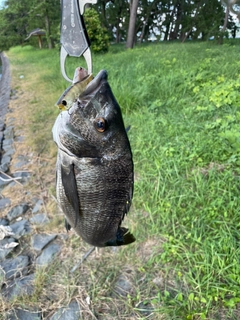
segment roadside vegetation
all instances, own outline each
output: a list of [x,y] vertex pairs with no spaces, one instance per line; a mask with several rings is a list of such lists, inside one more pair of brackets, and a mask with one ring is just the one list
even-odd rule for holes
[[[131,125],[129,136],[132,148],[135,168],[135,188],[132,208],[125,220],[136,238],[136,243],[113,251],[109,249],[100,249],[100,256],[92,256],[73,275],[69,271],[81,257],[78,250],[83,241],[73,233],[69,235],[63,255],[57,259],[56,263],[43,272],[39,272],[35,295],[30,299],[11,302],[16,305],[27,306],[41,305],[47,311],[57,305],[50,300],[56,293],[61,304],[76,296],[82,301],[83,319],[225,319],[240,319],[240,291],[240,128],[240,48],[237,42],[216,46],[212,43],[188,43],[184,44],[174,43],[145,45],[130,51],[123,50],[122,46],[111,46],[107,54],[93,56],[94,75],[101,69],[107,69],[113,92],[122,109],[126,126]],[[57,150],[52,140],[51,130],[59,111],[54,104],[68,85],[60,73],[58,50],[38,50],[27,46],[13,48],[7,53],[11,64],[14,89],[29,92],[27,99],[23,100],[22,126],[26,135],[26,143],[40,158],[48,159],[46,164],[35,170],[41,172],[41,184],[49,196],[47,206],[52,220],[48,232],[52,230],[64,231],[63,220],[53,199],[55,195],[54,168]],[[113,287],[120,276],[131,286],[125,295],[116,295]],[[68,75],[73,75],[75,67],[85,64],[72,57],[67,62]],[[85,303],[88,296],[92,304]],[[31,188],[37,188],[36,181]]]

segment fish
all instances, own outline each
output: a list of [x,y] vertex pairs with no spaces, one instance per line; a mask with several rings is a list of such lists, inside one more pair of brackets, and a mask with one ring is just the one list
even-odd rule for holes
[[58,148],[58,153],[56,167],[56,192],[58,203],[66,218],[65,226],[69,231],[72,227],[84,241],[96,247],[117,246],[126,245],[134,242],[135,238],[128,228],[122,227],[122,222],[129,210],[132,202],[134,185],[134,171],[131,147],[124,124],[120,107],[112,92],[111,88],[108,82],[108,75],[106,70],[101,70],[87,86],[68,110],[62,111],[57,117],[52,130],[54,140]]
[[84,91],[86,87],[93,79],[93,74],[88,75],[88,73],[86,69],[81,67],[77,67],[74,73],[73,82],[73,84],[69,87],[68,87],[60,97],[57,102],[56,105],[61,111],[66,110],[68,110],[77,99],[80,94]]

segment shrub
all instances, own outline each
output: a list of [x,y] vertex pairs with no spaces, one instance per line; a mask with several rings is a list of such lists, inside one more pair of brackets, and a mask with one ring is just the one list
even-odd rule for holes
[[107,31],[107,29],[102,26],[97,12],[92,8],[88,8],[85,12],[84,16],[86,27],[91,43],[91,47],[93,52],[97,53],[102,52],[107,52],[109,48],[109,37]]

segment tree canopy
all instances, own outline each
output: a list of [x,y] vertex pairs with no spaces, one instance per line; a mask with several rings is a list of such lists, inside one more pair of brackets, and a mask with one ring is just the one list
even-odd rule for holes
[[[231,13],[240,17],[240,0],[138,0],[98,0],[97,4],[93,5],[98,14],[98,23],[108,31],[108,38],[104,32],[102,38],[94,36],[102,41],[106,41],[110,40],[117,43],[127,41],[128,47],[132,47],[133,43],[155,40],[163,40],[167,41],[176,40],[184,41],[187,39],[198,39],[207,40],[211,37],[219,38],[223,36],[224,31],[226,36],[229,34],[225,30],[229,29],[234,37],[238,28],[236,21],[233,20]],[[23,44],[26,37],[34,28],[40,28],[46,30],[46,36],[44,40],[44,46],[51,48],[56,44],[59,44],[60,34],[60,19],[61,17],[59,0],[23,0],[19,1],[11,0],[5,0],[4,5],[0,11],[0,50],[4,50],[14,45]],[[30,38],[30,44],[38,46],[37,39]],[[135,7],[135,15],[130,10]],[[87,19],[92,19],[91,15],[87,14]],[[91,28],[91,22],[88,22],[88,29]],[[98,26],[94,25],[95,29],[100,30]],[[91,39],[92,44],[97,40]]]

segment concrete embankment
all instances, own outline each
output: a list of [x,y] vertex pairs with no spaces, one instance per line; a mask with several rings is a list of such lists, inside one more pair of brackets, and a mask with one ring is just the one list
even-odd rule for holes
[[[2,68],[2,74],[0,82],[0,152],[2,149],[3,134],[5,123],[5,119],[8,108],[8,106],[10,95],[10,73],[9,62],[7,58],[4,53],[0,53],[1,64]],[[1,152],[0,154],[0,160],[1,158]]]

